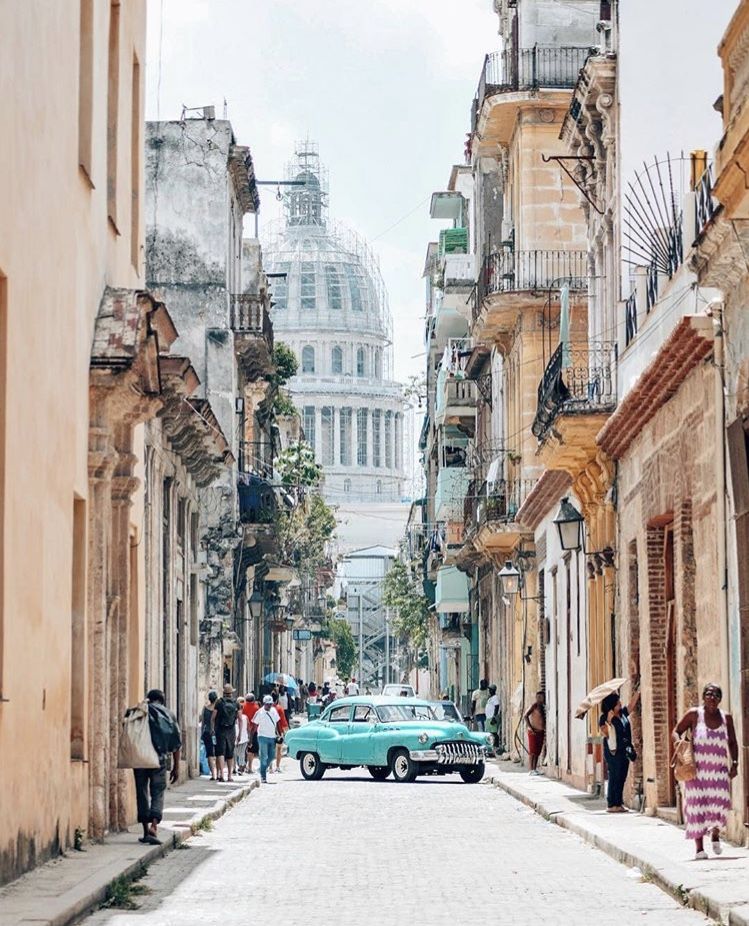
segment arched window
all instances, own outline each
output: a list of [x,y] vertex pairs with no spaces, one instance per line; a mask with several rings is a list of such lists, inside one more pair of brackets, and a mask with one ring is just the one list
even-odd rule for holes
[[343,354],[342,350],[338,345],[332,349],[332,374],[343,374]]
[[314,348],[308,344],[302,351],[302,373],[315,373],[315,355]]
[[360,377],[365,377],[365,357],[364,348],[360,346],[357,350],[356,358],[357,376]]
[[351,480],[349,479],[345,479],[344,482],[344,493],[350,493],[351,489]]

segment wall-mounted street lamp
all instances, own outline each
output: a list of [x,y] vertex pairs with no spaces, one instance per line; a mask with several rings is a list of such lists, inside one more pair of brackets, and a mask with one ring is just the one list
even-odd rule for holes
[[582,552],[587,556],[593,556],[600,560],[601,564],[605,566],[614,566],[615,550],[609,546],[599,551],[593,551],[586,549],[585,538],[585,524],[583,516],[570,501],[568,497],[564,497],[561,501],[559,510],[553,522],[557,528],[561,546],[564,551]]
[[260,591],[254,590],[248,602],[250,613],[252,618],[257,619],[262,618],[264,597]]
[[535,601],[542,600],[544,596],[523,596],[522,591],[524,584],[523,573],[510,560],[506,560],[504,567],[498,573],[500,584],[501,593],[509,608],[513,607],[516,595],[520,595],[520,601]]

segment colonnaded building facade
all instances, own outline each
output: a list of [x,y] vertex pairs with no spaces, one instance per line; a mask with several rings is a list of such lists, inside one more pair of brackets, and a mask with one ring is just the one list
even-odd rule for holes
[[264,252],[268,274],[280,274],[273,279],[273,323],[277,338],[292,347],[299,361],[298,374],[289,383],[291,395],[301,413],[305,435],[325,473],[325,497],[340,506],[401,503],[404,491],[405,406],[402,387],[392,379],[392,324],[386,292],[376,259],[366,242],[358,234],[327,219],[328,182],[315,142],[297,143],[293,161],[287,165],[283,220],[266,237]]

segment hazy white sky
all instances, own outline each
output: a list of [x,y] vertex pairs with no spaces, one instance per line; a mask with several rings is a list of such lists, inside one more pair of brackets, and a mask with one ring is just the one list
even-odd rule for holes
[[[239,143],[250,145],[258,179],[279,179],[297,138],[315,138],[330,174],[331,214],[361,231],[379,256],[394,319],[396,374],[399,378],[423,370],[423,343],[424,283],[421,276],[427,244],[443,225],[428,218],[430,192],[446,187],[452,163],[461,162],[471,103],[485,53],[498,47],[497,19],[490,0],[149,0],[147,83],[147,118],[178,119],[182,106],[216,105],[217,117],[222,115],[224,98]],[[273,189],[261,189],[261,223],[278,215]]]

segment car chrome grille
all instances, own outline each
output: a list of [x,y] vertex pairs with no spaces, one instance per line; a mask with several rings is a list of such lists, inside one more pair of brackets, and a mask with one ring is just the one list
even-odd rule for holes
[[450,765],[457,764],[475,764],[483,760],[485,753],[485,747],[473,743],[457,741],[438,744],[434,747],[437,753],[437,763]]

